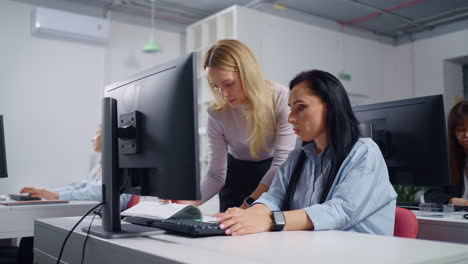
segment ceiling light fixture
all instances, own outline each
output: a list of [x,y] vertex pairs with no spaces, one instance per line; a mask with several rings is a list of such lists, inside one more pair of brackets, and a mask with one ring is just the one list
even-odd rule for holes
[[273,5],[274,9],[275,9],[279,11],[284,11],[288,9],[286,6],[278,3],[276,3]]
[[157,0],[150,0],[151,2],[151,33],[150,37],[148,41],[144,46],[143,51],[149,53],[153,53],[161,51],[162,49],[160,45],[156,40],[155,35],[154,19],[155,5],[155,1]]

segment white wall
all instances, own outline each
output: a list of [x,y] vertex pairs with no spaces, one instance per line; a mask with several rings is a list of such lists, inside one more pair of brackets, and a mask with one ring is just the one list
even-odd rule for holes
[[91,141],[100,120],[100,102],[105,84],[120,79],[166,60],[177,57],[182,54],[184,40],[181,34],[156,30],[156,37],[164,49],[161,54],[144,54],[140,51],[150,35],[149,28],[121,23],[115,21],[111,22],[111,38],[108,45],[95,45],[66,40],[32,37],[30,31],[30,15],[34,6],[11,1],[1,1],[0,6],[0,31],[2,35],[0,43],[0,113],[4,115],[9,178],[0,180],[0,193],[16,192],[24,185],[34,185],[44,187],[56,187],[81,180],[87,175],[92,154]]
[[462,64],[446,60],[443,63],[444,88],[443,92],[445,97],[445,104],[446,112],[448,113],[453,105],[458,102],[458,100],[463,94],[463,73]]
[[335,75],[344,70],[352,75],[352,80],[343,82],[347,91],[358,96],[350,96],[354,103],[371,103],[412,97],[414,93],[413,89],[410,50],[356,37],[303,23],[240,7],[238,22],[238,38],[251,47],[261,63],[263,71],[268,79],[276,80],[286,85],[295,75],[304,70],[315,69],[325,70]]
[[[444,78],[452,79],[456,73],[444,70],[444,61],[467,56],[468,54],[468,29],[451,33],[428,39],[422,40],[407,44],[401,46],[401,49],[413,49],[413,66],[415,89],[415,96],[421,96],[444,93],[446,91],[453,91],[448,94],[451,98],[446,97],[446,102],[448,109],[452,105],[454,98],[451,96],[462,96],[464,93],[458,94],[457,87],[446,87],[446,84],[450,85],[454,83],[449,80],[444,82]],[[444,71],[448,75],[444,77]]]
[[115,82],[147,68],[158,65],[185,53],[185,47],[183,46],[185,42],[185,38],[183,34],[158,30],[155,33],[155,37],[162,47],[162,52],[158,53],[146,53],[142,52],[143,47],[148,41],[151,31],[144,27],[112,21],[112,38],[108,47],[107,52],[108,56],[106,66],[106,73],[110,76],[106,76],[107,83]]
[[[343,81],[345,88],[350,92],[352,101],[359,104],[386,101],[444,93],[447,111],[459,97],[463,95],[462,72],[462,64],[458,59],[468,56],[468,29],[451,33],[398,46],[384,44],[309,25],[243,8],[240,22],[239,39],[250,41],[255,49],[267,77],[277,80],[285,84],[297,73],[302,70],[316,68],[328,71],[334,75],[343,70],[352,74],[352,81]],[[248,30],[251,24],[262,25],[261,30]],[[355,93],[369,95],[369,98],[351,95]],[[262,38],[261,44],[255,43],[256,38]]]
[[334,31],[245,8],[239,8],[238,29],[238,38],[243,41],[251,47],[261,63],[266,78],[276,80],[286,85],[300,71],[316,68],[324,70],[336,75],[343,70],[352,75],[352,81],[342,81],[354,104],[364,104],[444,93],[447,110],[451,107],[458,97],[463,95],[463,89],[460,81],[462,77],[461,64],[457,59],[468,56],[468,29],[410,43],[398,46],[394,46],[360,38]]

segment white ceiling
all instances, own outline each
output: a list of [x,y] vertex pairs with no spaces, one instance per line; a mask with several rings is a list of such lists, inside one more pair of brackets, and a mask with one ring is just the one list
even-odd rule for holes
[[[261,0],[155,0],[155,21],[158,27],[173,31],[183,32],[186,26],[217,12],[234,4],[244,6],[307,23],[339,30],[344,27],[354,34],[363,37],[377,39],[394,44],[401,44],[412,40],[430,37],[447,32],[468,28],[468,0],[281,0],[277,1]],[[121,17],[136,23],[148,24],[151,16],[151,0],[15,0],[23,2],[54,8],[83,13],[96,16],[105,16],[109,10]]]

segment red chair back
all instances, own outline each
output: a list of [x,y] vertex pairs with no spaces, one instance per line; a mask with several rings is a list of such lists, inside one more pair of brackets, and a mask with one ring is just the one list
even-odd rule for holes
[[139,203],[140,199],[140,196],[136,195],[132,195],[128,203],[127,204],[126,209],[128,209],[132,207],[138,203]]
[[418,221],[414,213],[407,209],[396,207],[395,223],[394,228],[394,236],[398,237],[411,238],[416,238],[418,231],[418,225],[419,227]]

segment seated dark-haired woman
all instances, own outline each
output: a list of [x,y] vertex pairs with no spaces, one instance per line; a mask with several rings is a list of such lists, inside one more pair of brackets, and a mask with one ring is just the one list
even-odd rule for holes
[[317,70],[300,73],[290,83],[291,92],[288,100],[291,110],[289,121],[293,126],[295,132],[304,143],[303,147],[292,152],[287,160],[279,169],[268,192],[264,194],[248,209],[230,208],[224,213],[216,214],[221,228],[229,235],[238,235],[269,231],[292,230],[342,230],[384,235],[393,235],[396,200],[397,195],[389,181],[388,172],[384,159],[378,147],[371,139],[359,137],[358,122],[353,112],[346,91],[338,79],[329,73]]
[[454,105],[448,116],[448,139],[450,166],[450,169],[453,185],[449,186],[443,186],[430,188],[425,193],[425,202],[432,202],[442,204],[452,204],[458,206],[468,206],[468,100],[464,100]]

